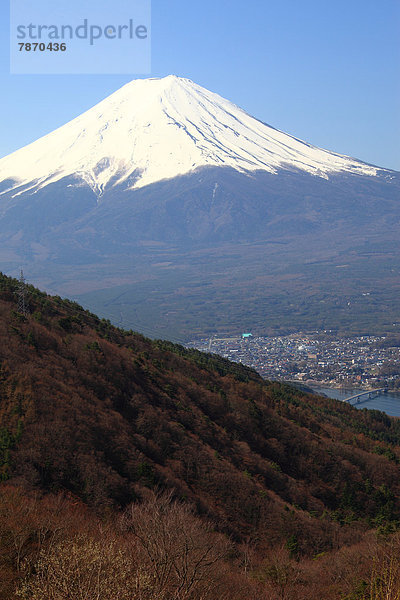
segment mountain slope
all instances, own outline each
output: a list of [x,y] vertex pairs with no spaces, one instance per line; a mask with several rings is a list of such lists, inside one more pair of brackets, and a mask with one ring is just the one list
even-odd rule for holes
[[[47,296],[29,287],[29,302],[32,313],[27,318],[15,311],[16,281],[0,277],[0,369],[0,466],[2,479],[30,490],[53,491],[68,490],[93,506],[124,505],[144,494],[147,487],[173,489],[177,495],[194,502],[200,514],[205,514],[217,522],[220,529],[242,539],[248,532],[256,533],[261,542],[297,535],[302,553],[319,552],[330,545],[337,523],[359,522],[361,528],[395,521],[400,511],[400,493],[398,473],[400,433],[399,422],[375,411],[360,411],[336,401],[310,396],[284,385],[265,382],[253,371],[215,356],[203,355],[166,342],[151,342],[139,335],[118,330],[71,302]],[[340,535],[349,535],[345,527]]]

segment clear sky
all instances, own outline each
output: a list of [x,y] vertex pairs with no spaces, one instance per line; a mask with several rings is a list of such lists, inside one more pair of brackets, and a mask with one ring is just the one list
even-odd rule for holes
[[[400,0],[249,0],[241,2],[237,0],[152,0],[152,71],[148,76],[164,76],[172,73],[189,78],[234,102],[258,118],[286,132],[318,146],[355,157],[377,165],[400,170]],[[135,73],[126,76],[104,75],[9,75],[9,9],[7,0],[0,0],[0,156],[4,156],[72,119],[135,77]],[[111,0],[98,0],[99,12]]]

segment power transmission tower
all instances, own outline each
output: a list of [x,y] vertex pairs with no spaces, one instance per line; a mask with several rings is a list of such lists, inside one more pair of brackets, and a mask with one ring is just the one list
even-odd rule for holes
[[21,267],[18,289],[18,312],[26,317],[29,312],[27,298],[27,287],[22,268]]

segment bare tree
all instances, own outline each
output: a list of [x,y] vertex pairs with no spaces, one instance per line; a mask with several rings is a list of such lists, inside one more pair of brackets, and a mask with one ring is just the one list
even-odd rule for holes
[[152,578],[152,598],[174,600],[189,600],[218,597],[218,591],[223,571],[223,562],[230,550],[231,544],[226,538],[213,532],[210,524],[203,524],[193,513],[189,507],[171,499],[171,494],[154,495],[142,504],[130,506],[124,515],[123,526],[131,535],[134,546],[133,551],[141,565],[145,565],[147,572]]
[[269,600],[298,600],[298,595],[296,587],[299,582],[301,571],[300,567],[297,563],[289,557],[289,553],[286,547],[283,546],[272,549],[268,558],[267,557],[258,573],[258,578],[264,585],[265,598]]
[[71,539],[60,541],[41,551],[35,568],[36,572],[34,576],[28,577],[20,586],[17,592],[18,597],[31,600],[132,600],[136,598],[137,574],[133,568],[132,560],[113,540],[106,537],[99,540],[83,535],[79,535]]

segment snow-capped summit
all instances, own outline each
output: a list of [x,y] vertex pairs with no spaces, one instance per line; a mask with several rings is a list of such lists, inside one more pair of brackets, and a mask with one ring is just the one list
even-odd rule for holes
[[277,173],[281,170],[297,170],[325,178],[334,173],[351,173],[370,176],[377,175],[378,169],[354,159],[317,148],[264,124],[224,98],[203,88],[189,80],[170,75],[164,78],[141,79],[132,81],[83,114],[46,136],[0,160],[0,181],[13,180],[2,193],[10,192],[19,193],[21,189],[34,191],[65,177],[74,176],[84,181],[100,196],[108,186],[123,184],[127,188],[137,189],[156,182],[186,174],[200,167],[213,166],[230,167],[242,173],[258,171]]

